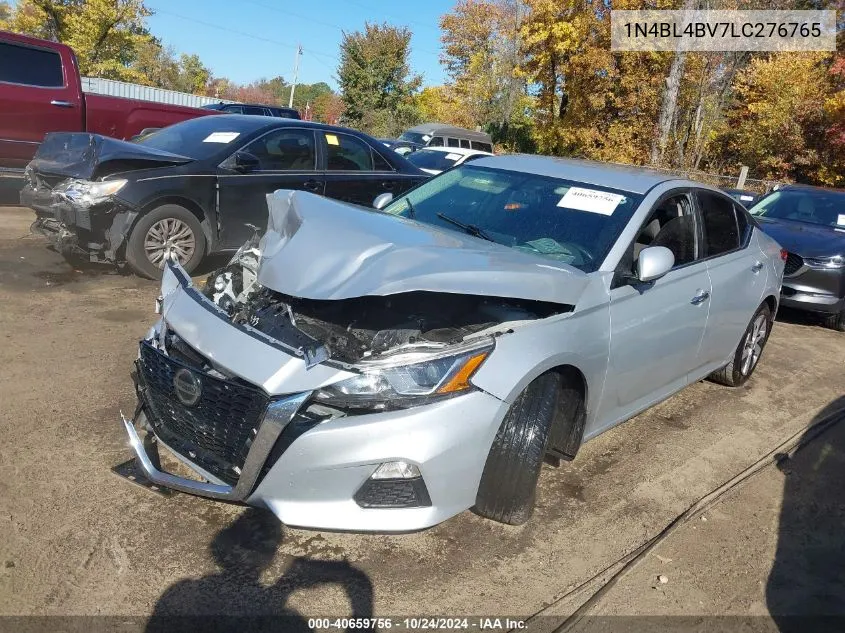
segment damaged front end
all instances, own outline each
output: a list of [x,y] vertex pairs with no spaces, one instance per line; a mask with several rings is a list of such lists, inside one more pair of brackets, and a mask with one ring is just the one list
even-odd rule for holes
[[128,182],[120,179],[97,182],[74,178],[58,180],[41,175],[35,176],[30,169],[20,202],[36,211],[36,219],[30,230],[46,236],[56,250],[66,255],[74,255],[96,262],[100,261],[111,262],[116,261],[118,249],[123,245],[129,229],[137,216],[137,211],[114,195]]
[[[369,294],[352,293],[348,282],[359,273],[351,268],[331,275],[332,288],[315,289],[325,282],[325,271],[312,273],[309,264],[319,268],[324,253],[312,245],[313,258],[297,269],[287,268],[279,253],[303,239],[302,227],[326,234],[315,207],[350,213],[345,206],[313,196],[278,191],[271,197],[269,229],[259,241],[257,233],[226,266],[211,274],[200,289],[176,262],[166,263],[158,306],[161,317],[141,343],[137,363],[138,411],[123,422],[144,473],[155,483],[186,492],[267,507],[287,524],[319,528],[363,530],[409,530],[430,526],[472,506],[491,440],[509,406],[503,399],[472,384],[476,374],[495,352],[497,342],[533,322],[572,311],[571,304],[539,300],[529,280],[514,297],[473,293],[473,284],[447,275],[448,257],[436,258],[444,280],[419,277],[383,266]],[[166,473],[156,458],[161,444],[192,469],[197,480]],[[383,257],[391,247],[357,244],[347,232],[343,245],[361,252],[355,266],[367,266],[366,257]],[[394,247],[421,239],[397,235]],[[366,229],[360,239],[373,240],[374,232]],[[327,221],[339,225],[338,216],[326,215]],[[480,287],[493,287],[490,277]],[[458,282],[468,291],[456,293]],[[397,292],[383,292],[384,283]]]
[[182,164],[188,162],[189,158],[155,150],[139,145],[88,133],[51,133],[46,136],[34,158],[25,170],[24,186],[20,194],[21,205],[33,208],[37,216],[31,230],[46,236],[57,250],[66,255],[80,256],[91,261],[115,262],[139,210],[117,195],[128,184],[128,180],[114,175],[131,170]]

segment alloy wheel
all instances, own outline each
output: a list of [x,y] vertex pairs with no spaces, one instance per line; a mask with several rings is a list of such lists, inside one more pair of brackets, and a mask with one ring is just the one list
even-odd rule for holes
[[181,265],[185,265],[193,256],[196,246],[196,239],[193,231],[190,226],[181,220],[174,218],[165,218],[152,225],[145,236],[144,247],[146,255],[150,262],[159,268],[163,269],[167,261],[174,255]]
[[766,338],[768,327],[767,320],[765,314],[759,314],[754,321],[746,338],[741,357],[741,371],[744,376],[749,375],[752,370],[756,365],[761,355]]

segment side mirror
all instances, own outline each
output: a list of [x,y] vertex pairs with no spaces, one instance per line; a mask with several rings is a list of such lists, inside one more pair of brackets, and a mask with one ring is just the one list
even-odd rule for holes
[[670,271],[674,265],[675,260],[674,255],[670,249],[662,246],[654,246],[643,249],[640,253],[637,260],[637,277],[640,282],[650,282],[660,278]]
[[387,192],[379,195],[374,199],[373,203],[373,207],[380,210],[387,206],[392,201],[394,197],[393,193]]
[[249,152],[239,151],[234,154],[234,163],[236,171],[247,172],[255,170],[259,168],[260,164],[259,158]]

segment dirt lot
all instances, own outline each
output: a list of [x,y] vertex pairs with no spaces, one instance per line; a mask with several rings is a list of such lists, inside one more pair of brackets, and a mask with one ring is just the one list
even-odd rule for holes
[[[845,336],[801,320],[778,321],[756,377],[738,391],[703,382],[586,445],[573,463],[542,470],[537,513],[526,526],[512,529],[466,513],[426,532],[397,536],[326,533],[287,529],[262,512],[181,495],[164,498],[120,479],[109,470],[130,456],[117,412],[132,412],[134,399],[129,373],[139,338],[152,321],[157,284],[105,270],[74,271],[38,237],[27,234],[31,215],[23,209],[0,208],[0,500],[0,614],[48,615],[186,613],[340,615],[460,614],[529,616],[653,536],[690,503],[757,460],[845,393]],[[605,614],[766,614],[765,583],[775,556],[784,480],[773,468],[747,501],[716,512],[706,526],[673,541],[670,564],[653,557],[609,596]],[[753,578],[747,587],[733,570],[732,555]],[[671,580],[665,587],[653,589],[653,577],[664,569]],[[687,576],[686,590],[677,582],[679,573]],[[558,604],[549,612],[566,613]]]

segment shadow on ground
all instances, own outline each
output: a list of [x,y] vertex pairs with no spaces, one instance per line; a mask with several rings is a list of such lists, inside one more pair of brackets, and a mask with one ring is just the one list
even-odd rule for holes
[[[845,482],[845,395],[830,403],[813,421],[818,421],[832,416],[839,421],[826,431],[811,440],[790,459],[781,461],[779,467],[785,475],[784,495],[779,524],[777,552],[766,590],[767,606],[782,633],[828,630],[840,630],[845,624]],[[824,616],[836,616],[828,620]]]
[[264,510],[248,508],[231,524],[219,531],[210,545],[210,553],[221,570],[196,580],[182,580],[169,587],[158,600],[146,629],[147,633],[194,630],[207,632],[252,631],[312,631],[307,618],[289,605],[291,594],[331,584],[343,592],[348,603],[347,616],[351,618],[371,618],[373,613],[373,589],[371,581],[365,573],[345,560],[323,561],[293,556],[283,576],[270,583],[262,581],[262,574],[270,565],[283,542],[283,527],[275,516]]

